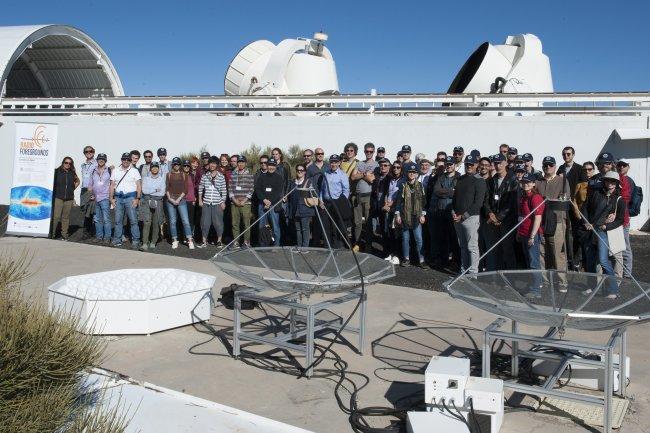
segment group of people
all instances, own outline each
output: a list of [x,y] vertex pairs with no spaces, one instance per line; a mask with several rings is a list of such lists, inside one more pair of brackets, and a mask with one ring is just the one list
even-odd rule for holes
[[[303,150],[303,161],[291,168],[279,148],[259,157],[259,168],[253,173],[244,155],[210,155],[207,151],[188,160],[168,159],[166,149],[144,152],[142,165],[139,150],[124,153],[118,167],[108,167],[106,155],[87,145],[78,177],[72,158],[66,157],[56,170],[54,188],[53,237],[61,221],[61,237],[66,240],[75,188],[81,186],[81,209],[84,216],[84,233],[97,241],[117,246],[129,238],[133,249],[150,250],[166,235],[175,250],[182,239],[190,249],[205,247],[209,243],[232,248],[249,248],[253,239],[255,245],[346,248],[382,255],[395,264],[474,272],[523,268],[596,271],[599,265],[607,275],[630,276],[633,260],[629,239],[629,218],[638,213],[643,194],[628,175],[629,164],[604,151],[594,162],[575,163],[575,150],[569,145],[562,150],[562,165],[552,156],[544,157],[539,171],[535,168],[533,156],[503,143],[496,154],[487,156],[474,149],[468,153],[459,145],[449,155],[441,150],[431,160],[421,153],[412,157],[411,147],[405,144],[391,162],[384,148],[366,142],[361,158],[356,143],[347,143],[341,154],[326,156],[322,148]],[[626,248],[612,256],[607,233],[622,230]],[[561,276],[560,285],[566,285],[566,279]],[[256,231],[249,226],[257,221]]]

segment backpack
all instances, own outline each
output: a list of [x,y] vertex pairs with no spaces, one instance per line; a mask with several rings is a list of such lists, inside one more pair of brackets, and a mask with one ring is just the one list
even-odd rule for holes
[[633,182],[630,182],[634,185],[632,188],[630,201],[629,206],[629,216],[639,216],[641,209],[641,205],[643,201],[643,195],[642,188],[633,184]]

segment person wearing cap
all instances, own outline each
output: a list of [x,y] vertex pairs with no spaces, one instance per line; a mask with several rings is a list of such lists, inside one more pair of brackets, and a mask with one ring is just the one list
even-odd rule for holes
[[[543,234],[542,222],[542,218],[544,214],[544,197],[536,190],[536,184],[537,178],[533,174],[525,172],[525,166],[519,169],[522,174],[520,181],[522,192],[517,206],[520,223],[517,231],[516,237],[523,250],[527,269],[541,270],[541,252],[540,248]],[[529,298],[541,298],[542,278],[541,273],[535,271],[532,275],[533,284],[530,291],[525,296]]]
[[138,250],[140,237],[137,214],[137,209],[140,204],[141,196],[141,177],[139,171],[131,164],[131,157],[129,153],[123,153],[121,159],[121,164],[112,171],[111,176],[111,183],[109,193],[109,198],[112,206],[115,210],[115,215],[113,239],[113,246],[121,246],[124,226],[124,215],[126,214],[130,227],[132,240],[131,247]]
[[455,146],[452,153],[456,166],[456,171],[461,174],[461,175],[465,173],[464,166],[464,148],[461,146]]
[[163,176],[166,176],[167,173],[169,173],[171,167],[167,159],[167,152],[166,148],[162,147],[157,149],[158,162],[160,167],[160,171]]
[[219,164],[219,158],[215,156],[210,156],[208,163],[208,169],[202,176],[198,191],[198,203],[201,210],[201,232],[203,242],[196,247],[201,248],[206,248],[211,227],[215,229],[217,236],[217,248],[223,248],[222,238],[224,230],[224,211],[226,207],[227,189],[226,180],[222,173],[218,170]]
[[592,191],[587,200],[584,213],[586,219],[585,228],[593,232],[591,243],[596,245],[597,257],[604,274],[610,277],[606,279],[605,288],[606,297],[612,299],[617,298],[619,291],[614,267],[610,258],[612,255],[615,262],[623,263],[623,255],[622,251],[612,254],[611,248],[616,248],[621,246],[610,245],[609,233],[622,227],[624,219],[626,204],[620,195],[620,181],[619,174],[615,171],[609,171],[601,175],[602,188]]
[[193,235],[191,229],[186,201],[188,181],[188,175],[181,170],[181,158],[174,157],[171,164],[173,169],[166,175],[166,203],[167,213],[169,220],[169,229],[172,242],[172,249],[177,249],[179,244],[178,238],[177,219],[180,215],[181,222],[188,245],[189,249],[194,249]]
[[[412,153],[410,145],[402,145],[401,150],[402,164],[409,164],[412,162],[411,157],[411,153]],[[405,178],[406,180],[406,173],[404,173]]]
[[563,164],[558,167],[557,174],[563,174],[569,183],[572,208],[568,216],[566,232],[566,240],[568,265],[570,270],[578,271],[580,269],[581,257],[583,249],[580,240],[580,234],[582,226],[581,219],[578,209],[580,209],[586,200],[588,179],[584,167],[574,161],[575,153],[575,149],[571,146],[567,146],[562,149]]
[[[278,162],[273,156],[267,160],[267,172],[259,175],[254,187],[254,192],[258,200],[258,219],[259,237],[260,246],[269,246],[271,241],[274,246],[280,246],[281,236],[280,222],[281,202],[286,188],[283,176],[277,170]],[[271,229],[273,234],[270,240],[268,238],[262,234],[268,231],[267,226]]]
[[95,159],[95,149],[89,145],[84,147],[83,151],[85,159],[83,163],[80,164],[81,176],[81,181],[80,204],[81,212],[84,218],[83,223],[83,234],[82,236],[84,239],[92,237],[93,225],[93,217],[95,206],[95,202],[90,199],[91,191],[90,193],[89,187],[90,179],[94,169],[97,167],[97,162]]
[[455,159],[451,156],[447,156],[444,166],[444,172],[436,177],[433,188],[433,192],[429,200],[428,214],[433,223],[429,225],[431,230],[430,234],[433,265],[441,269],[445,269],[449,266],[450,258],[450,253],[454,259],[458,260],[460,253],[452,216],[452,205],[455,187],[461,175],[456,170]]
[[508,170],[506,159],[499,153],[493,160],[493,165],[496,171],[495,175],[486,181],[487,187],[487,193],[483,209],[484,216],[486,220],[486,243],[494,248],[486,257],[487,271],[516,269],[516,263],[514,250],[515,238],[511,230],[517,222],[517,203],[518,183],[513,173]]
[[485,199],[486,189],[486,183],[477,173],[478,160],[472,155],[468,155],[465,159],[465,173],[458,178],[454,192],[452,203],[452,215],[460,249],[461,267],[461,272],[478,273],[479,261],[478,233],[480,222],[480,214]]
[[623,270],[617,268],[621,265],[617,262],[615,267],[618,275],[621,274],[626,278],[630,278],[632,274],[633,262],[633,255],[631,247],[629,235],[630,227],[630,216],[638,216],[638,212],[633,215],[630,212],[631,209],[640,208],[640,203],[633,203],[636,201],[641,201],[643,197],[632,197],[639,192],[636,185],[632,178],[627,175],[629,168],[629,164],[623,160],[619,160],[616,165],[616,169],[619,175],[621,197],[626,203],[623,226],[626,248],[623,252]]
[[566,276],[567,266],[567,257],[565,251],[565,233],[568,217],[567,213],[570,196],[570,187],[564,175],[556,175],[556,159],[551,156],[546,156],[542,162],[544,177],[536,182],[536,187],[539,192],[547,201],[545,208],[543,232],[544,238],[544,253],[543,257],[545,268],[561,271],[558,275],[560,283],[559,291],[565,292],[568,284]]
[[371,200],[372,184],[375,178],[375,171],[378,167],[378,163],[374,159],[375,145],[369,142],[364,145],[364,160],[357,162],[356,167],[350,176],[352,192],[351,203],[353,210],[353,248],[356,252],[363,248],[369,252],[372,244],[372,235],[370,215],[371,213]]
[[[426,221],[426,214],[424,190],[421,183],[417,180],[418,174],[418,169],[416,163],[410,162],[404,165],[407,175],[406,179],[401,185],[397,195],[397,202],[395,212],[395,224],[400,227],[402,234],[402,261],[401,266],[405,267],[412,264],[422,268],[425,267],[425,260],[422,233],[422,226]],[[412,234],[416,244],[416,250],[418,254],[417,260],[411,263],[410,258],[410,238]]]
[[142,164],[138,167],[138,171],[140,172],[141,177],[144,177],[148,175],[150,166],[153,160],[153,152],[150,150],[145,150],[143,153],[144,163]]
[[[340,168],[341,164],[341,159],[338,155],[334,154],[329,157],[329,167],[322,176],[321,183],[318,187],[320,194],[320,201],[319,205],[321,209],[326,210],[329,217],[323,218],[323,223],[326,239],[328,239],[332,248],[340,248],[349,245],[347,238],[347,223],[350,219],[352,214],[349,202],[350,190],[350,186],[348,175]],[[353,152],[345,152],[350,156]],[[349,150],[347,146],[345,150]]]
[[596,165],[598,169],[598,173],[594,174],[588,181],[588,194],[592,193],[590,192],[601,190],[603,186],[601,181],[601,177],[608,172],[615,170],[615,159],[614,155],[610,152],[604,152],[599,154],[596,160]]
[[[249,230],[251,219],[251,201],[254,191],[254,177],[246,167],[247,161],[245,156],[239,155],[237,161],[237,167],[232,173],[231,181],[228,187],[228,195],[230,199],[231,218],[233,237],[235,241],[234,247],[237,248],[240,244],[246,248],[250,247],[250,230]],[[239,240],[237,240],[242,232],[244,233],[243,243]]]
[[384,158],[386,157],[386,152],[384,147],[380,146],[381,147],[377,147],[377,150],[375,160],[378,162]]
[[185,159],[182,164],[182,170],[187,179],[186,192],[185,198],[189,222],[193,239],[195,239],[195,232],[196,210],[196,198],[197,194],[196,193],[197,189],[195,188],[196,182],[195,174],[192,171],[192,167],[191,160]]
[[506,156],[508,169],[513,169],[515,164],[515,160],[516,160],[518,156],[518,152],[517,148],[513,147],[510,147],[508,151]]
[[142,193],[143,197],[139,209],[139,219],[143,222],[142,235],[142,244],[140,248],[143,251],[156,249],[155,248],[160,236],[160,226],[164,219],[164,203],[163,199],[166,193],[166,180],[160,170],[160,165],[156,160],[149,164],[148,170],[142,178]]
[[211,157],[210,153],[206,151],[202,151],[200,155],[202,173],[206,173],[211,170],[209,166]]
[[97,155],[97,166],[93,169],[87,187],[90,193],[89,199],[94,202],[94,208],[95,242],[99,243],[102,242],[109,243],[111,239],[111,231],[112,225],[111,220],[109,194],[111,174],[106,164],[107,158],[105,154],[101,153]]
[[541,171],[535,169],[533,165],[534,159],[531,153],[525,153],[520,157],[525,167],[527,173],[531,174],[539,180],[544,177]]

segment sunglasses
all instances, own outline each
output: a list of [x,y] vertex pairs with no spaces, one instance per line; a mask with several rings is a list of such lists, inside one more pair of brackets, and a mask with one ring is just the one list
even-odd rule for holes
[[586,168],[586,171],[593,171],[594,170],[593,166],[592,168]]
[[305,170],[303,169],[298,169],[295,171],[300,172],[305,172]]
[[83,152],[87,154],[88,153],[94,154],[96,152],[93,150],[86,150]]
[[131,161],[130,158],[122,158],[121,161]]
[[314,154],[319,155],[324,155],[324,152],[317,152]]
[[150,159],[153,158],[153,155],[144,155],[145,160],[146,159]]
[[260,165],[266,165],[269,163],[266,161],[260,161]]
[[66,165],[70,165],[73,163],[70,161],[64,161],[63,164]]
[[347,153],[354,152],[354,149],[346,149],[345,152]]
[[363,152],[368,153],[374,153],[374,150],[368,149],[370,150],[366,150]]
[[555,167],[555,164],[545,163],[544,165],[543,163],[543,168]]

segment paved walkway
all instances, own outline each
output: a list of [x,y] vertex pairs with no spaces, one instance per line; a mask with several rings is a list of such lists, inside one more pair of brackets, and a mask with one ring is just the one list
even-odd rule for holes
[[[209,324],[185,327],[148,336],[108,337],[108,357],[103,367],[143,380],[321,433],[350,432],[347,416],[339,409],[334,398],[334,381],[327,379],[301,379],[260,367],[263,363],[252,359],[247,363],[230,358],[228,338],[232,323],[232,311],[217,307]],[[368,321],[368,349],[362,357],[341,343],[333,346],[338,355],[349,363],[349,370],[365,373],[371,382],[359,395],[359,406],[390,405],[401,397],[422,389],[423,374],[408,373],[404,370],[422,368],[434,354],[463,356],[475,350],[481,341],[480,330],[496,317],[454,300],[445,294],[389,285],[374,285],[369,290]],[[33,264],[38,273],[24,286],[24,292],[41,302],[47,301],[47,286],[64,276],[124,268],[159,267],[174,267],[217,275],[214,292],[231,283],[233,279],[220,273],[207,261],[57,241],[6,237],[0,239],[0,251],[14,256],[26,248],[34,254]],[[650,349],[647,342],[650,338],[650,324],[630,328],[629,336],[630,355],[632,360],[630,393],[634,396],[632,410],[620,431],[638,433],[650,431]],[[564,418],[524,412],[506,414],[502,433],[532,432],[567,433],[590,431]],[[602,342],[607,337],[601,333],[583,333],[577,337]],[[287,361],[281,352],[275,352],[280,360]],[[576,338],[576,333],[567,333],[567,338]],[[261,352],[269,348],[258,347],[257,351]]]

